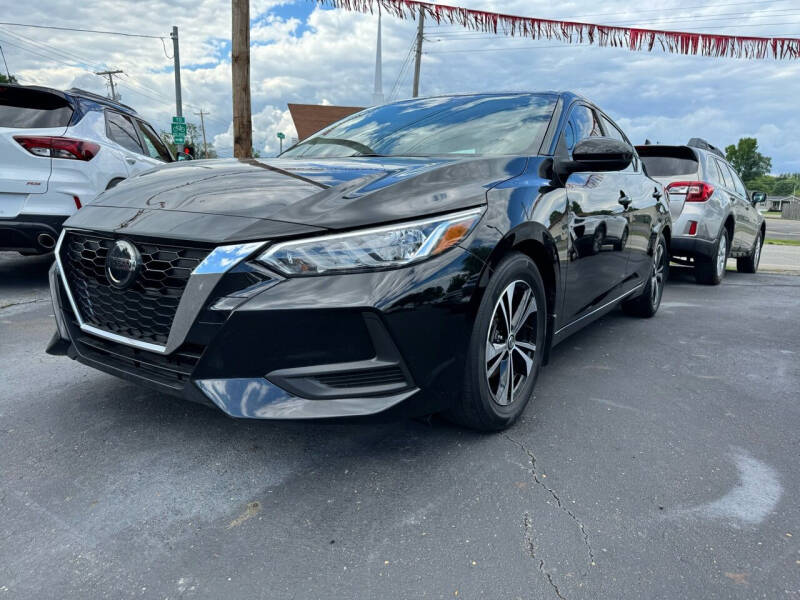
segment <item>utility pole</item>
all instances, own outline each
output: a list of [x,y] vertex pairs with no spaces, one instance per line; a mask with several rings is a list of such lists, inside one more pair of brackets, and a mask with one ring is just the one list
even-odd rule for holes
[[[180,68],[179,48],[178,27],[174,25],[170,36],[173,42],[174,73],[175,77],[176,114],[178,117],[182,117],[182,100],[181,91]],[[176,151],[179,156],[183,151],[183,144],[176,144]]]
[[110,85],[111,97],[112,100],[117,100],[117,96],[115,90],[113,76],[117,74],[121,74],[124,72],[121,70],[109,70],[107,71],[97,72],[94,74],[101,76],[107,76]]
[[379,7],[379,12],[377,36],[376,49],[376,57],[374,81],[374,89],[372,103],[374,105],[382,105],[384,102],[384,95],[382,89],[382,52],[381,29],[381,17],[380,4]]
[[203,157],[208,159],[207,153],[207,149],[206,134],[204,124],[204,115],[209,113],[203,111],[202,107],[200,110],[201,111],[194,113],[200,116],[201,120],[201,128],[203,139],[203,153],[204,151]]
[[232,0],[232,88],[234,149],[234,158],[252,158],[252,132],[250,82],[250,51],[249,47],[250,37],[249,0]]
[[419,83],[422,49],[423,36],[424,20],[424,12],[421,8],[420,11],[418,21],[418,26],[416,44],[415,67],[413,83],[413,88],[412,97],[418,97],[419,93]]

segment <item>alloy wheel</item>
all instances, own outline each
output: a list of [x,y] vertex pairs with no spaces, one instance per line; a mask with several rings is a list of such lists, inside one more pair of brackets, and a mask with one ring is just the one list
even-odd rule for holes
[[494,307],[487,337],[485,355],[485,374],[492,400],[498,405],[507,406],[515,401],[528,378],[533,374],[536,348],[537,317],[538,310],[534,292],[529,284],[521,280],[516,280],[509,284],[500,295]]
[[650,283],[651,295],[651,302],[653,307],[658,307],[660,302],[661,296],[663,292],[665,271],[665,258],[664,247],[660,242],[656,247],[653,257],[653,265]]
[[724,273],[727,259],[727,237],[723,234],[720,238],[718,246],[717,261],[716,260],[717,276],[722,277]]

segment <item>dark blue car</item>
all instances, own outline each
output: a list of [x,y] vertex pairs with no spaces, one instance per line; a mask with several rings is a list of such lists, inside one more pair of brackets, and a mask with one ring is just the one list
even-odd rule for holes
[[98,198],[65,223],[51,277],[58,329],[48,349],[110,373],[193,400],[213,404],[233,417],[287,419],[442,413],[465,426],[495,431],[510,425],[524,409],[552,346],[620,303],[627,313],[649,318],[658,310],[666,274],[671,221],[661,185],[647,176],[634,148],[616,124],[589,101],[567,92],[454,95],[409,100],[360,111],[296,145],[277,159],[196,161],[173,165],[127,180]]

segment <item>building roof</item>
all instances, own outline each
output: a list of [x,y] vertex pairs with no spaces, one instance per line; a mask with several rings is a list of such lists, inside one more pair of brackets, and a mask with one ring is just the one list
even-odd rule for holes
[[298,134],[298,142],[305,139],[329,125],[345,117],[364,109],[361,107],[322,105],[298,104],[289,103],[288,107]]

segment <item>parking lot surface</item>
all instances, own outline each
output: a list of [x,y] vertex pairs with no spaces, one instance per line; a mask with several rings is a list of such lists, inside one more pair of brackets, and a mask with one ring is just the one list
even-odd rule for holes
[[437,420],[378,424],[273,423],[231,420],[213,409],[174,400],[42,351],[54,330],[46,287],[47,259],[0,255],[0,598],[555,598],[800,598],[800,276],[729,273],[720,287],[697,286],[685,269],[674,269],[659,313],[651,320],[630,319],[617,310],[557,347],[523,419],[504,434],[480,435]]

